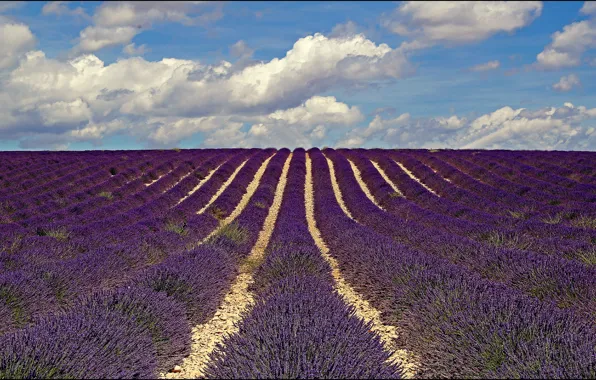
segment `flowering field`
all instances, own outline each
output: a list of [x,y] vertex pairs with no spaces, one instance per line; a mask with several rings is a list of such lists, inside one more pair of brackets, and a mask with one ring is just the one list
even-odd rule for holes
[[315,149],[245,149],[55,152],[0,152],[0,378],[397,378],[423,377],[530,378],[596,378],[596,152]]

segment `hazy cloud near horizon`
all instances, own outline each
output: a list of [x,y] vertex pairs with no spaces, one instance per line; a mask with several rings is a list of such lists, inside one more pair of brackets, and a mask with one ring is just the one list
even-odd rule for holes
[[[212,33],[230,33],[216,26],[239,14],[233,10],[247,4],[240,3],[194,2],[107,2],[94,6],[61,1],[44,3],[36,17],[51,19],[78,19],[81,26],[68,51],[45,52],[45,37],[19,18],[17,12],[26,12],[30,4],[15,4],[0,6],[0,37],[7,42],[0,45],[0,141],[14,141],[22,149],[62,149],[80,146],[103,147],[110,138],[128,139],[131,147],[167,148],[193,141],[200,147],[294,147],[301,146],[463,148],[560,149],[595,150],[596,111],[589,74],[566,73],[564,68],[591,68],[589,52],[596,46],[593,3],[584,3],[578,13],[587,20],[573,22],[551,32],[551,44],[536,47],[535,62],[522,63],[517,50],[503,51],[502,56],[482,54],[458,69],[446,67],[426,58],[438,52],[478,50],[480,45],[499,38],[515,44],[517,34],[537,23],[549,6],[540,2],[402,2],[389,11],[377,13],[377,34],[354,21],[328,24],[322,17],[319,31],[303,34],[276,54],[266,53],[251,34],[238,35],[221,46],[229,54],[219,59],[160,56],[163,46],[141,37],[170,28],[213,29]],[[440,98],[458,99],[449,89],[441,95],[441,86],[476,83],[479,91],[478,102],[498,83],[489,78],[504,78],[502,70],[516,70],[517,81],[552,74],[541,86],[551,89],[549,104],[535,98],[536,108],[516,108],[517,102],[483,103],[478,109],[483,112],[458,112],[449,104],[426,115],[390,98],[410,94],[412,99],[434,93]],[[245,22],[267,23],[268,11]],[[432,67],[444,77],[433,82],[428,73]]]

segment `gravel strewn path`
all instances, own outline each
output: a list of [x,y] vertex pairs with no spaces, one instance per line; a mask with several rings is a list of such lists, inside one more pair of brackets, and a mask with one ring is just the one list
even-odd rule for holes
[[[274,199],[259,235],[258,239],[250,254],[240,267],[240,273],[234,281],[220,306],[212,319],[206,323],[194,327],[192,332],[193,336],[192,350],[190,355],[184,360],[179,373],[168,373],[165,378],[197,378],[203,376],[203,372],[207,365],[209,356],[219,342],[223,341],[225,336],[235,334],[238,330],[238,325],[245,313],[254,303],[254,296],[248,289],[249,285],[254,282],[253,276],[254,271],[263,260],[265,250],[270,240],[281,205],[286,184],[292,154],[290,154],[285,163],[280,180],[276,188]],[[242,211],[258,187],[261,178],[269,161],[274,156],[270,156],[263,164],[248,187],[247,192],[232,214],[225,219],[217,230],[234,220]]]
[[[195,192],[201,188],[213,175],[223,164],[224,163],[222,163],[214,169],[204,178],[190,191],[189,191],[187,195],[179,200],[177,204],[178,205],[189,197]],[[185,179],[188,176],[194,172],[193,170],[186,175],[180,179],[178,183]]]
[[375,162],[371,160],[370,161],[377,170],[379,173],[388,184],[393,188],[396,193],[403,197],[403,195],[393,181],[391,181],[382,168]]
[[[383,324],[380,317],[380,312],[351,287],[341,274],[337,260],[330,255],[329,250],[322,238],[321,234],[316,225],[316,221],[314,215],[314,188],[312,178],[312,163],[310,158],[307,154],[306,163],[305,202],[308,227],[311,234],[324,259],[328,262],[332,269],[332,275],[335,281],[334,287],[344,299],[346,303],[355,307],[357,316],[363,319],[367,322],[372,322],[373,326],[371,330],[379,335],[386,350],[394,352],[389,361],[400,363],[408,379],[414,376],[416,365],[410,354],[406,350],[398,349],[395,344],[395,340],[398,336],[397,330],[395,326]],[[332,166],[330,164],[330,172],[332,179],[332,183],[337,200],[342,199]]]
[[433,191],[433,190],[423,183],[415,176],[414,176],[412,172],[410,171],[403,165],[401,163],[394,160],[395,163],[411,178],[420,184],[434,195],[439,196],[438,194]]
[[359,185],[365,194],[367,198],[373,202],[376,206],[384,211],[386,211],[376,200],[363,180],[361,176],[361,172],[360,171],[357,167],[352,161],[348,159],[348,161],[352,169],[356,179]]
[[199,243],[199,245],[210,239],[214,235],[218,233],[222,228],[229,224],[237,218],[245,208],[256,191],[258,187],[270,160],[272,159],[274,155],[272,155],[264,161],[251,182],[247,187],[247,189],[245,193],[233,212],[220,222],[220,225]]
[[[343,200],[339,186],[336,179],[333,162],[325,156],[328,164],[331,178],[332,186],[338,203],[344,212],[350,219],[355,220],[349,211]],[[310,158],[311,157],[307,156],[309,161],[310,163]]]
[[243,163],[239,165],[226,181],[220,188],[212,197],[209,201],[202,209],[197,212],[197,214],[201,214],[220,196],[233,181],[239,172],[244,166],[248,160],[247,158]]

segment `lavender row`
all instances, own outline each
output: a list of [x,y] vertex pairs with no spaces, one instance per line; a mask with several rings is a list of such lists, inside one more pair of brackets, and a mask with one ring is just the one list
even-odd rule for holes
[[68,166],[74,167],[85,162],[85,157],[76,158],[74,157],[65,161],[64,157],[61,161],[57,160],[51,163],[45,162],[40,162],[35,165],[31,165],[26,168],[17,168],[0,174],[0,179],[2,183],[0,191],[0,196],[4,196],[19,191],[24,191],[31,187],[48,181],[57,177],[58,169],[68,169]]
[[[174,318],[176,323],[169,323],[160,319],[172,306],[160,307],[159,301],[147,316],[146,310],[142,310],[144,320],[151,317],[153,323],[141,323],[152,327],[153,331],[149,331],[156,349],[157,363],[151,377],[155,376],[155,371],[163,371],[168,369],[188,353],[190,337],[189,328],[183,328],[191,323],[201,323],[211,317],[235,273],[233,258],[240,254],[234,248],[235,241],[226,241],[228,230],[225,229],[200,249],[184,253],[181,246],[163,234],[155,239],[174,254],[167,257],[163,263],[145,269],[128,267],[125,273],[116,273],[125,276],[117,279],[113,276],[109,287],[113,288],[127,279],[130,285],[125,287],[125,297],[130,293],[129,287],[148,289],[152,292],[164,292],[185,309],[185,320]],[[88,304],[105,306],[106,295],[86,297],[91,289],[106,289],[105,278],[103,284],[93,283],[88,292],[78,292],[83,296],[84,302],[75,302],[72,313],[76,314],[81,310],[96,310]],[[113,298],[110,292],[107,298],[114,311],[121,311],[129,306],[122,306],[122,295],[118,293]],[[254,224],[252,229],[244,229],[251,240],[255,240],[259,230]],[[167,335],[172,344],[163,344],[163,335]],[[91,273],[92,279],[97,280],[99,272]],[[169,331],[162,331],[167,327],[180,326]],[[57,275],[53,277],[64,283],[63,277]],[[208,215],[196,216],[201,217],[214,219]],[[116,252],[120,259],[124,252]],[[59,315],[58,320],[68,320]],[[270,170],[274,178],[279,178]],[[23,333],[37,327],[31,327]],[[115,266],[109,265],[113,271]],[[263,200],[261,204],[268,205]],[[133,258],[127,255],[127,260]]]
[[424,153],[409,153],[421,161],[432,167],[439,173],[445,177],[450,179],[454,184],[464,187],[489,200],[507,207],[511,211],[512,215],[520,215],[524,218],[533,218],[538,219],[566,212],[573,212],[573,210],[558,206],[558,201],[554,201],[550,204],[545,204],[535,200],[529,199],[519,195],[483,182],[493,175],[485,171],[480,180],[475,178],[469,174],[470,170],[466,168],[461,164],[453,166],[453,160],[447,162],[435,156]]
[[[58,169],[50,173],[45,174],[40,174],[44,179],[40,181],[33,180],[30,182],[25,183],[26,188],[20,187],[20,183],[13,182],[11,178],[4,181],[5,189],[4,194],[0,195],[0,205],[2,205],[1,213],[12,213],[18,209],[19,203],[13,204],[15,199],[19,200],[17,195],[20,190],[22,194],[27,195],[27,193],[31,193],[33,195],[38,195],[50,190],[56,183],[60,183],[60,180],[75,171],[87,168],[92,164],[87,161],[82,161],[78,162],[74,161],[62,166]],[[111,157],[105,157],[102,161],[114,160],[113,156]]]
[[209,310],[218,303],[234,275],[234,268],[225,252],[217,247],[203,247],[181,254],[173,255],[160,264],[141,272],[122,287],[110,290],[96,289],[90,293],[79,297],[71,308],[43,319],[35,325],[0,338],[0,376],[11,378],[62,378],[66,377],[89,378],[156,378],[160,372],[166,372],[190,353],[192,317],[208,316]]
[[[78,256],[82,253],[94,250],[109,244],[115,245],[130,242],[135,242],[142,247],[146,236],[152,236],[153,232],[160,231],[166,231],[175,234],[188,234],[187,227],[191,231],[205,219],[195,215],[196,210],[178,207],[175,213],[169,208],[181,198],[182,194],[186,194],[194,184],[190,183],[183,189],[180,183],[168,191],[152,201],[144,203],[141,207],[102,221],[98,221],[84,226],[75,227],[63,221],[51,224],[47,224],[41,228],[42,236],[29,237],[21,241],[19,256],[24,256],[20,261],[33,262],[49,262]],[[218,159],[206,161],[198,170],[206,171],[213,168],[226,155],[222,155]],[[55,237],[55,231],[66,231],[67,239],[52,239],[48,242],[48,237]],[[205,224],[206,231],[200,227],[202,237],[204,232],[210,231],[215,225],[211,220]],[[255,161],[252,168],[256,171],[260,163]],[[40,246],[44,246],[45,254],[40,254]],[[209,193],[203,197],[210,197]],[[46,243],[42,244],[45,237]]]
[[535,202],[525,200],[523,197],[515,196],[511,194],[487,185],[471,177],[448,164],[432,156],[421,153],[413,154],[419,160],[434,169],[440,175],[451,180],[453,184],[459,186],[477,194],[482,197],[493,202],[502,204],[503,212],[506,212],[515,217],[520,219],[540,221],[550,218],[560,213],[564,215],[567,210],[553,206],[543,207]]
[[255,283],[251,286],[257,297],[256,305],[242,320],[238,333],[226,339],[216,347],[206,372],[207,378],[400,378],[400,371],[398,367],[385,364],[390,355],[384,351],[379,338],[369,331],[370,326],[354,316],[354,309],[347,306],[331,286],[331,269],[321,256],[307,228],[304,203],[305,155],[303,149],[296,149],[293,156],[282,203],[268,249],[269,253],[255,275]]
[[575,183],[567,183],[565,187],[556,183],[561,181],[561,178],[545,170],[540,170],[530,165],[524,163],[518,160],[491,154],[491,153],[480,152],[468,158],[470,158],[486,167],[501,174],[512,180],[523,184],[527,183],[535,187],[552,193],[561,197],[568,197],[572,200],[576,199],[583,202],[594,202],[596,198],[596,186],[592,186]]
[[[194,193],[198,195],[209,194],[214,195],[220,188],[237,169],[241,165],[248,160],[250,156],[248,154],[244,155],[239,155],[222,165],[214,175],[211,180]],[[201,210],[209,201],[211,197],[198,196],[192,197],[192,196],[185,199],[181,204],[185,207],[194,209],[197,211]],[[250,154],[254,154],[257,150],[250,150]]]
[[[160,264],[150,268],[130,280],[129,285],[116,291],[93,294],[82,298],[71,312],[51,318],[48,323],[38,325],[4,337],[6,350],[17,354],[6,355],[7,360],[0,361],[0,374],[24,377],[51,377],[47,374],[58,377],[105,378],[135,377],[144,378],[156,378],[158,372],[169,368],[188,354],[190,342],[190,323],[202,323],[211,317],[235,274],[235,261],[239,259],[251,241],[256,241],[259,230],[273,199],[273,189],[281,171],[281,166],[288,152],[282,150],[271,161],[255,194],[258,198],[259,206],[249,205],[240,216],[240,223],[235,225],[236,231],[242,231],[242,235],[233,234],[231,229],[225,229],[200,248],[181,254],[172,255]],[[72,360],[63,358],[57,359],[53,353],[57,345],[64,345],[73,349]],[[95,326],[107,327],[118,323],[127,329],[117,329],[116,335]],[[20,344],[24,339],[39,342],[34,346]],[[83,347],[76,336],[89,336]],[[94,353],[91,357],[75,354],[79,351]],[[118,349],[119,355],[114,355],[112,347]],[[80,365],[84,365],[85,372],[80,371]],[[85,323],[72,323],[81,320]]]
[[[560,177],[565,177],[573,181],[587,184],[596,185],[596,172],[594,169],[594,156],[593,152],[549,152],[545,154],[544,152],[528,152],[531,153],[520,157],[516,154],[515,155],[518,159],[538,168]],[[564,178],[559,178],[558,181],[567,182]],[[494,152],[501,154],[504,152]]]
[[90,158],[77,163],[73,165],[68,164],[53,172],[47,174],[51,179],[51,181],[41,181],[41,184],[36,181],[31,181],[30,185],[22,191],[18,191],[21,189],[11,189],[8,194],[1,197],[2,201],[9,201],[24,196],[38,196],[49,190],[63,185],[69,181],[75,180],[78,178],[72,175],[78,172],[83,173],[91,167],[111,162],[117,163],[127,161],[127,156],[121,155],[108,155],[95,158]]
[[384,321],[398,326],[400,332],[399,345],[417,356],[421,364],[418,377],[563,377],[590,378],[596,369],[596,360],[593,355],[596,333],[593,324],[578,317],[568,310],[561,310],[498,284],[482,279],[477,275],[436,256],[413,250],[346,217],[337,203],[331,186],[330,175],[325,159],[318,149],[310,149],[309,154],[312,159],[315,191],[315,216],[323,237],[348,281],[376,307],[381,310]]
[[[116,216],[105,220],[110,226],[110,230],[129,224],[148,222],[149,223],[157,218],[163,218],[169,215],[174,215],[173,208],[182,211],[183,215],[193,215],[198,211],[191,202],[180,202],[206,175],[210,171],[214,170],[216,166],[224,162],[221,166],[203,186],[185,200],[191,199],[195,202],[206,204],[211,198],[227,178],[228,174],[224,168],[229,168],[236,167],[242,162],[255,153],[251,151],[243,151],[230,157],[217,156],[205,163],[191,175],[187,177],[164,193],[150,199],[139,200],[139,206],[130,210],[125,214]],[[84,231],[100,227],[96,223],[92,223],[80,230],[78,234],[85,235]],[[208,191],[202,190],[208,186]],[[222,161],[224,157],[228,159]]]
[[[21,165],[17,165],[18,161],[15,159],[10,159],[8,163],[0,168],[0,180],[3,180],[0,192],[0,196],[28,189],[28,188],[37,184],[34,182],[44,182],[56,178],[56,172],[60,173],[60,169],[66,168],[66,166],[74,166],[83,164],[89,160],[106,159],[113,155],[113,153],[105,154],[92,154],[92,152],[72,152],[72,154],[56,153],[52,156],[43,158],[37,154],[30,153],[29,159],[22,159],[26,162]],[[147,153],[142,154],[147,156]],[[141,154],[136,155],[141,157]]]
[[[513,213],[505,208],[483,198],[463,188],[456,186],[436,173],[429,167],[417,160],[407,155],[401,155],[387,152],[388,157],[394,158],[400,162],[425,184],[429,186],[440,195],[441,200],[448,199],[458,203],[466,205],[471,208],[493,214],[500,218],[496,222],[498,226],[513,226],[521,234],[547,240],[554,244],[558,239],[575,240],[581,243],[592,243],[596,241],[596,236],[591,232],[583,229],[560,225],[552,225],[549,218],[535,218],[525,219],[526,215],[517,215],[521,213]],[[505,214],[509,217],[500,217]]]
[[[86,182],[79,182],[77,186],[65,191],[61,192],[59,199],[49,199],[43,202],[37,201],[40,205],[36,207],[30,207],[27,211],[19,213],[19,219],[26,225],[28,219],[35,217],[39,218],[46,214],[62,210],[66,210],[72,214],[81,214],[90,208],[98,207],[110,201],[113,197],[112,192],[118,190],[135,179],[139,179],[146,184],[166,173],[172,170],[175,164],[179,162],[180,158],[176,159],[169,159],[165,162],[161,160],[154,160],[152,163],[154,168],[147,172],[144,172],[148,169],[145,160],[133,161],[128,162],[125,166],[109,168],[110,176],[100,172],[92,178],[88,178]],[[95,199],[88,200],[91,195]]]
[[[111,218],[112,221],[124,219],[132,223],[133,219],[117,213],[128,211],[131,207],[140,206],[147,200],[159,195],[169,187],[176,183],[180,177],[192,169],[184,164],[150,187],[146,187],[141,180],[134,181],[113,196],[117,198],[126,196],[126,192],[138,191],[134,197],[107,205],[89,214],[75,215],[66,212],[56,213],[47,216],[30,219],[27,225],[34,230],[32,237],[29,231],[22,229],[7,229],[4,234],[4,250],[12,255],[22,250],[31,250],[34,257],[40,246],[47,250],[52,251],[60,257],[67,257],[77,253],[86,252],[87,239],[97,237],[98,233],[105,230],[105,226],[110,226],[104,221],[111,215],[119,215]],[[84,220],[91,222],[91,228],[85,229]],[[56,239],[48,239],[50,237],[54,237]]]
[[[547,213],[553,215],[559,212],[592,215],[596,210],[596,204],[590,203],[595,199],[588,194],[580,193],[581,195],[574,194],[580,202],[555,196],[535,188],[518,184],[511,180],[501,177],[493,167],[490,171],[468,160],[462,158],[460,154],[434,154],[453,165],[463,172],[497,189],[500,189],[510,194],[517,195],[530,204],[534,204],[537,210],[544,209],[543,213]],[[549,206],[558,206],[551,209]]]
[[222,220],[229,216],[235,209],[235,204],[229,201],[231,199],[240,199],[245,192],[246,188],[253,179],[259,167],[264,161],[275,153],[275,149],[270,148],[261,151],[247,161],[243,168],[239,171],[234,180],[205,211],[213,215],[218,219]]
[[334,162],[338,182],[348,209],[359,222],[386,236],[423,252],[445,258],[487,278],[524,292],[546,302],[555,302],[561,307],[575,308],[593,319],[596,308],[596,269],[587,268],[578,263],[554,257],[541,255],[526,251],[491,247],[464,237],[452,235],[435,228],[429,228],[383,211],[368,199],[361,189],[347,160],[332,149],[326,149],[325,154]]
[[33,188],[25,192],[12,195],[2,199],[6,211],[10,212],[12,220],[19,220],[29,217],[25,211],[30,207],[39,205],[43,202],[47,202],[65,195],[72,189],[88,180],[94,184],[111,176],[110,168],[119,163],[123,159],[117,158],[98,163],[76,171],[72,171],[67,175],[60,178],[45,185]]
[[77,223],[89,228],[101,229],[105,223],[115,223],[116,228],[120,220],[133,220],[125,216],[136,211],[141,211],[146,203],[165,197],[169,194],[182,197],[179,193],[190,190],[194,186],[219,164],[233,156],[232,152],[205,156],[191,162],[185,162],[149,186],[145,186],[142,180],[134,181],[121,190],[113,192],[113,197],[118,201],[93,210],[87,215],[74,216],[70,215],[69,224]]
[[[55,301],[54,310],[60,303],[69,305],[69,301],[96,288],[113,287],[132,277],[145,267],[157,264],[173,253],[186,250],[187,246],[194,246],[218,226],[218,221],[209,214],[197,215],[193,213],[186,216],[185,225],[180,229],[171,229],[166,220],[156,221],[150,225],[141,223],[120,230],[118,234],[105,234],[101,240],[102,245],[93,246],[91,251],[68,260],[53,260],[37,265],[34,261],[44,254],[31,252],[19,270],[3,274],[7,283],[15,283],[11,278],[20,274],[27,277],[32,284],[38,283],[40,288],[51,288],[44,293],[44,302]],[[31,289],[32,293],[14,297],[21,301],[9,309],[21,308],[30,320],[44,310],[52,310],[51,306],[39,302],[34,295],[42,292]],[[230,245],[238,246],[237,242],[228,240],[228,234],[233,237],[235,225],[224,229],[220,234],[212,239],[214,245],[226,247]],[[254,243],[252,236],[240,245],[242,249],[234,249],[233,255],[245,255]],[[258,230],[259,217],[255,223],[248,220],[238,227],[247,231]],[[273,159],[268,169],[269,175],[274,175],[276,168],[274,161],[279,161],[286,152],[282,152]],[[5,328],[11,327],[12,313],[7,310],[3,319]],[[18,286],[12,287],[14,293],[30,291]],[[23,327],[16,321],[12,321],[13,328]],[[237,221],[241,223],[246,216],[241,215]],[[262,197],[266,198],[266,190],[261,189]],[[235,203],[239,202],[241,195],[236,199],[229,199]],[[259,207],[252,214],[261,214]],[[261,204],[267,206],[267,200],[263,199]],[[264,180],[264,187],[269,182]],[[53,292],[55,296],[47,296]],[[95,235],[89,238],[95,240]]]
[[[467,237],[480,242],[500,247],[516,248],[564,258],[578,260],[586,265],[591,265],[589,254],[592,248],[592,243],[584,242],[563,240],[558,237],[549,239],[535,238],[517,230],[500,218],[463,207],[447,199],[443,199],[433,195],[401,170],[394,162],[388,159],[382,154],[369,154],[378,163],[390,180],[394,181],[407,198],[399,197],[385,181],[370,162],[356,151],[340,150],[343,155],[351,159],[360,170],[364,180],[379,204],[389,212],[406,219],[414,221],[430,228],[438,228],[449,233]],[[465,216],[476,221],[463,220]],[[414,203],[405,199],[413,199]]]
[[[13,319],[15,309],[22,309],[30,322],[40,312],[54,309],[62,303],[67,303],[78,295],[99,287],[112,287],[131,277],[139,270],[149,265],[157,264],[174,252],[181,250],[200,241],[218,225],[218,221],[210,215],[194,215],[194,211],[188,217],[182,230],[171,229],[165,221],[148,225],[140,223],[122,229],[116,233],[97,233],[90,237],[92,250],[69,260],[57,260],[51,257],[44,257],[40,244],[28,251],[28,255],[21,260],[22,267],[17,271],[13,271],[4,275],[7,284],[13,283],[10,276],[20,273],[30,276],[32,284],[37,277],[40,288],[51,288],[44,293],[44,301],[55,301],[53,305],[46,305],[39,308],[34,296],[14,296],[19,301],[6,310],[2,318],[5,328],[19,328],[21,322]],[[15,294],[25,290],[13,285],[12,290]],[[41,260],[45,261],[40,264],[34,263]],[[47,294],[54,293],[53,297]]]

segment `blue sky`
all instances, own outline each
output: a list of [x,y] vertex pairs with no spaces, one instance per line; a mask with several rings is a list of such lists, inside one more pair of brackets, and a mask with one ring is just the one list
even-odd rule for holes
[[5,2],[0,5],[0,36],[6,40],[0,51],[0,150],[39,149],[121,149],[250,146],[327,146],[402,148],[421,147],[596,150],[596,6],[591,2],[461,2],[457,3],[353,2],[212,2],[194,3],[92,2]]

